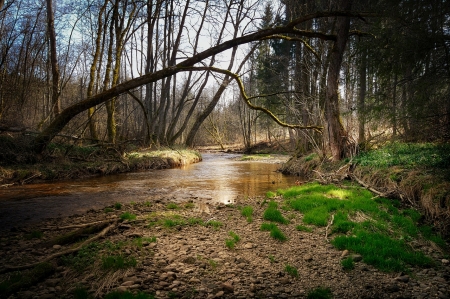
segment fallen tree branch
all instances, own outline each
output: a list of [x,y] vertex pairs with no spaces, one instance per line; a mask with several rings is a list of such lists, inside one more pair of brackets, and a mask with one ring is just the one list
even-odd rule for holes
[[118,219],[111,224],[102,230],[101,232],[78,245],[77,247],[68,249],[64,251],[53,254],[40,261],[33,263],[25,265],[17,266],[12,266],[6,265],[4,269],[0,269],[0,274],[1,274],[13,271],[18,271],[27,269],[32,268],[40,264],[48,262],[52,259],[79,251],[82,247],[95,241],[103,237],[113,228],[118,224]]
[[351,173],[351,178],[353,179],[365,188],[381,197],[386,197],[387,195],[387,194],[377,190],[367,184],[357,177],[356,175],[352,174]]

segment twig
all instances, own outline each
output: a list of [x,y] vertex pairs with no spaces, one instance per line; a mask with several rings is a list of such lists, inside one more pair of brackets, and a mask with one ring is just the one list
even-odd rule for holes
[[328,229],[330,228],[334,221],[334,214],[332,214],[331,219],[331,220],[328,224],[326,228],[326,232],[325,237],[326,241],[330,241],[328,239]]
[[24,270],[27,269],[32,268],[42,263],[48,262],[49,261],[55,258],[68,254],[76,252],[82,248],[84,246],[94,241],[99,239],[107,234],[112,228],[116,226],[118,220],[116,220],[110,225],[105,228],[99,233],[83,242],[79,245],[77,247],[68,249],[64,251],[53,254],[38,262],[33,263],[25,265],[17,266],[10,266],[6,265],[4,269],[0,269],[0,274],[9,272],[14,271]]
[[108,220],[106,221],[97,221],[89,223],[72,225],[66,226],[60,226],[43,228],[42,230],[60,230],[76,228],[80,228],[87,227],[93,225],[104,223],[110,223],[111,221],[112,220]]

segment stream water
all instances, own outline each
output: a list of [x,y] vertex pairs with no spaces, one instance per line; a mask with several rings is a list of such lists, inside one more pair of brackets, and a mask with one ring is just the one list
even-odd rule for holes
[[169,201],[205,201],[213,203],[233,203],[237,197],[262,195],[269,191],[273,191],[293,185],[299,177],[286,176],[276,171],[283,160],[252,161],[236,161],[237,155],[204,153],[202,162],[180,168],[121,174],[80,180],[52,182],[11,187],[0,189],[0,230],[8,229],[37,221],[46,218],[68,216],[85,212],[90,209],[99,209],[113,204],[117,202],[123,203],[152,201],[157,199]]

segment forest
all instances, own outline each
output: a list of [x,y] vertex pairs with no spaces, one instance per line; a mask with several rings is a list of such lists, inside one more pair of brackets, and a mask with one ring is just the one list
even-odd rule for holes
[[43,152],[51,141],[119,144],[129,142],[145,145],[221,145],[239,143],[248,148],[262,140],[289,140],[301,153],[314,150],[339,160],[382,140],[392,139],[410,142],[446,142],[450,137],[450,110],[449,91],[450,67],[449,4],[445,1],[265,1],[261,0],[147,1],[62,1],[2,0],[0,4],[0,130],[5,133],[21,132],[30,135],[29,144],[36,152]]

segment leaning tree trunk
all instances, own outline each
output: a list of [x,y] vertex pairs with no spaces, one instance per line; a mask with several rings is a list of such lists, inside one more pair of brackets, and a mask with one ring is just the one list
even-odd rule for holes
[[[337,161],[349,155],[348,138],[346,130],[344,128],[340,118],[339,99],[339,78],[342,60],[349,34],[350,21],[350,17],[338,17],[336,24],[337,32],[334,44],[330,54],[330,61],[327,80],[325,106],[324,114],[326,123],[325,134],[327,134],[329,150],[331,151],[332,159]],[[352,0],[341,0],[341,8],[346,11],[351,10]]]

